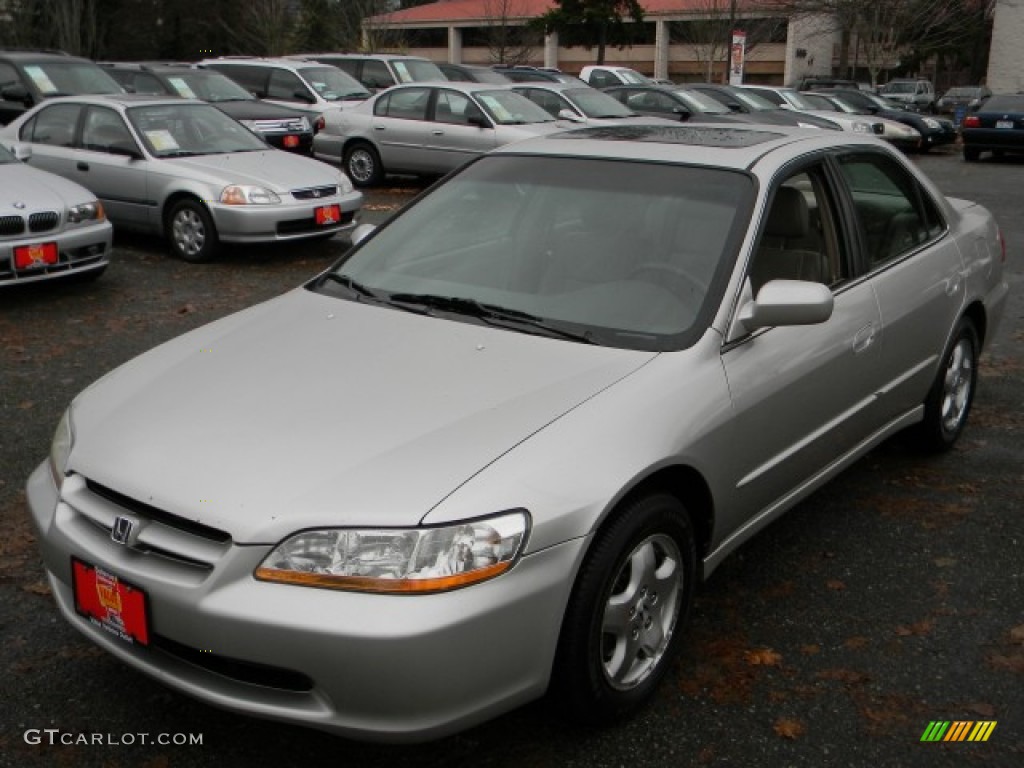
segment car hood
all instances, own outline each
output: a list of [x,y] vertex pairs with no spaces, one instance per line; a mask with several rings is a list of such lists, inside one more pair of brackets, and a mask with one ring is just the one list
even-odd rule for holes
[[193,175],[226,184],[248,184],[266,187],[279,192],[292,189],[339,184],[340,172],[322,162],[275,149],[260,151],[205,155],[188,158],[169,158],[162,161],[169,164],[180,175],[188,176]]
[[417,524],[436,504],[486,466],[572,408],[636,370],[657,353],[613,349],[524,334],[341,300],[300,289],[177,338],[120,367],[83,392],[73,404],[74,442],[68,469],[148,505],[229,532],[237,543],[273,543],[299,529],[335,525],[408,526]]
[[[97,199],[94,195],[81,186],[54,174],[45,172],[22,163],[0,164],[0,215],[47,210],[63,211],[66,205],[75,205]],[[12,207],[17,203],[25,204],[23,210]]]

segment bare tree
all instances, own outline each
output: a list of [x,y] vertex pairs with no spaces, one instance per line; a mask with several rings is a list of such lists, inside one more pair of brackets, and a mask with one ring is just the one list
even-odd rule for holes
[[747,57],[757,45],[770,41],[778,30],[787,25],[787,18],[775,11],[775,3],[765,2],[765,11],[760,11],[749,2],[740,7],[736,0],[696,0],[687,6],[693,12],[690,20],[670,22],[670,36],[672,40],[690,44],[703,72],[704,79],[710,82],[714,79],[715,66],[717,62],[723,62],[726,69],[731,48],[731,38],[734,30],[746,31],[745,49]]
[[281,55],[291,52],[294,28],[297,20],[291,0],[248,0],[238,6],[235,14],[230,17],[222,17],[221,22],[235,47],[250,54],[259,55]]
[[538,41],[539,33],[525,23],[530,15],[527,3],[523,0],[484,0],[483,6],[486,29],[485,34],[491,62],[513,65],[527,63],[531,58],[532,52]]

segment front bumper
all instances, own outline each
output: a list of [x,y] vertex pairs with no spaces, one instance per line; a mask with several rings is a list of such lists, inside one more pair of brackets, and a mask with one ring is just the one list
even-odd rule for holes
[[[99,646],[169,686],[220,707],[260,717],[304,725],[352,737],[383,741],[421,741],[461,730],[542,695],[548,683],[562,617],[584,542],[576,539],[522,558],[508,574],[455,592],[417,596],[371,595],[259,582],[251,575],[271,546],[201,543],[192,562],[165,557],[188,533],[150,522],[151,540],[164,542],[150,551],[115,544],[101,522],[120,512],[120,507],[93,493],[80,476],[70,475],[59,498],[45,461],[27,480],[27,503],[59,610],[69,622]],[[104,568],[147,592],[151,646],[128,645],[75,612],[71,580],[71,556]],[[213,564],[199,568],[195,562],[206,559]]]
[[[112,225],[105,220],[55,232],[46,232],[13,238],[0,238],[0,286],[33,282],[104,269],[109,262],[112,244]],[[16,270],[14,264],[14,249],[23,245],[56,242],[59,252],[59,260],[57,264],[43,266],[29,270]]]
[[[209,203],[208,207],[214,220],[220,240],[224,242],[245,243],[268,242],[326,236],[350,230],[356,226],[356,215],[363,202],[362,192],[355,191],[344,195],[336,195],[308,201],[290,201],[277,205],[225,205],[218,202]],[[342,215],[336,223],[325,225],[316,223],[316,209],[331,205],[338,205]]]

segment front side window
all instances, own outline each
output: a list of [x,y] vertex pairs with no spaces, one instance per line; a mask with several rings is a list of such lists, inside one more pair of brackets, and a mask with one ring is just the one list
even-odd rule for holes
[[137,145],[123,119],[116,111],[108,108],[91,106],[87,109],[82,130],[82,145],[85,149],[102,152],[112,152],[137,151]]
[[81,105],[73,104],[58,104],[43,109],[21,127],[19,138],[25,141],[52,146],[73,147],[76,126],[82,110]]
[[940,235],[946,227],[934,202],[913,176],[891,158],[877,153],[858,153],[840,157],[840,168],[853,200],[869,266],[873,268],[898,258]]
[[479,111],[467,96],[459,92],[444,89],[438,91],[435,106],[435,121],[444,123],[460,125],[467,125],[469,117],[474,114],[478,115]]
[[[478,323],[482,306],[501,310],[484,322],[520,332],[538,332],[630,349],[674,349],[688,345],[702,334],[718,305],[750,217],[755,185],[746,173],[663,164],[594,159],[494,155],[481,158],[430,191],[362,243],[329,275],[316,282],[312,289],[353,301],[352,280],[367,289],[378,302],[400,312],[432,301],[439,314]],[[642,222],[643,226],[623,226],[623,222]]]
[[290,71],[276,69],[271,72],[267,89],[267,98],[289,101],[303,101],[307,102],[312,100],[312,96],[299,77]]

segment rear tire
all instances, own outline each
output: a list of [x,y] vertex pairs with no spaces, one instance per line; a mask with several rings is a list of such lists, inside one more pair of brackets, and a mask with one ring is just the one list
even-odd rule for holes
[[345,150],[343,162],[343,169],[356,187],[367,187],[379,184],[382,180],[384,175],[379,154],[371,144],[361,142],[352,145]]
[[943,358],[932,387],[924,403],[925,409],[923,421],[914,428],[914,437],[922,449],[934,452],[948,451],[953,446],[965,428],[975,392],[977,379],[978,338],[973,323],[964,317],[958,324]]
[[580,722],[596,724],[613,721],[633,713],[651,698],[679,650],[683,627],[693,600],[696,566],[696,550],[690,518],[680,501],[667,493],[655,493],[627,502],[621,512],[598,532],[577,577],[564,619],[552,679],[552,695],[562,712]]

